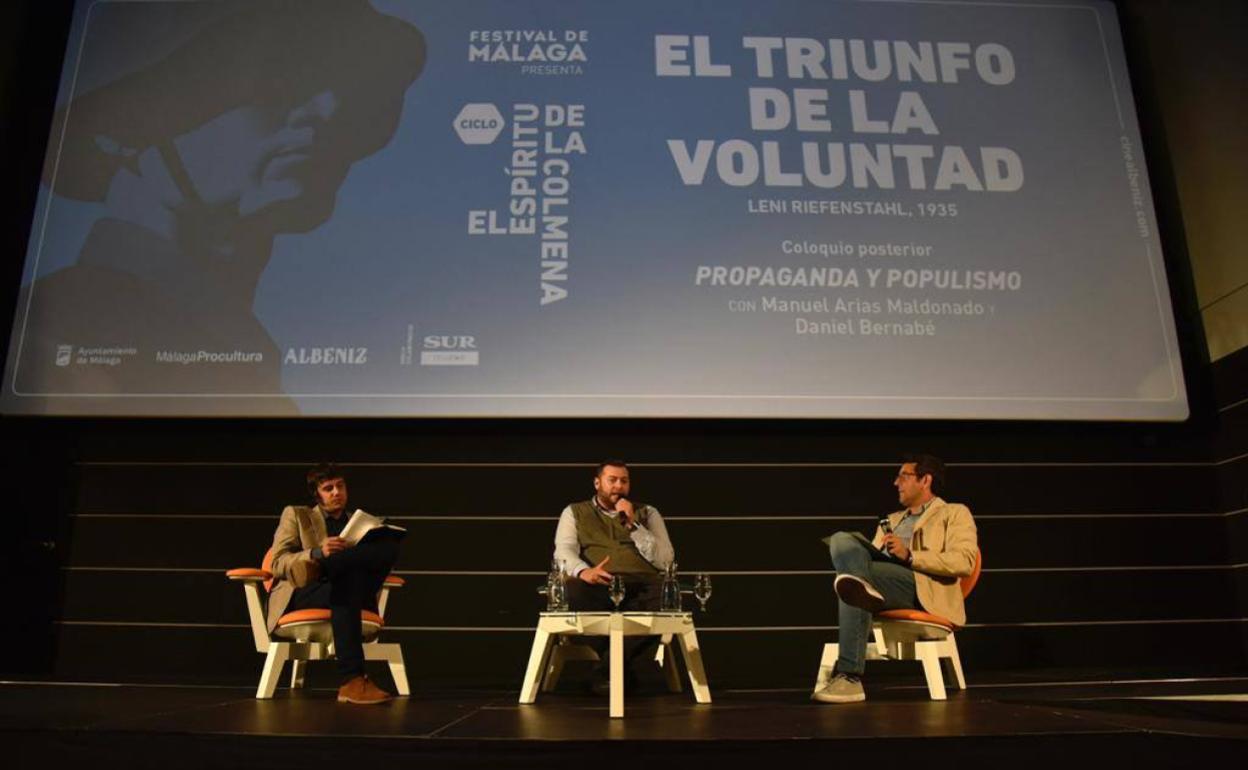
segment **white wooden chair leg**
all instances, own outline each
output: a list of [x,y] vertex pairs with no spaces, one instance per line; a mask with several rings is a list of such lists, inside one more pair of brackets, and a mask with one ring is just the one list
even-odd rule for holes
[[268,651],[256,695],[256,699],[268,699],[273,697],[283,668],[289,656],[290,650],[290,643],[271,642]]
[[397,694],[401,696],[410,696],[410,688],[403,659],[401,653],[395,657],[398,658],[389,662],[389,667],[396,689]]
[[307,661],[297,659],[291,661],[291,677],[290,688],[293,690],[304,688],[306,669],[307,671]]
[[836,661],[839,656],[839,643],[826,643],[823,648],[823,652],[821,658],[814,688],[816,691],[823,688],[831,677],[831,673],[834,667]]
[[701,654],[700,647],[695,631],[691,626],[689,630],[680,634],[678,638],[695,699],[699,703],[708,703],[712,700]]
[[539,679],[545,667],[550,647],[553,641],[552,635],[539,627],[536,631],[528,665],[519,698],[519,704],[530,704],[535,702],[539,684]]
[[966,690],[966,684],[956,642],[954,636],[951,632],[945,643],[945,652],[954,674],[954,679],[959,690]]
[[[945,666],[950,669],[950,677],[958,689],[966,690],[966,683],[954,634],[950,632],[942,638],[914,640],[923,630],[912,630],[904,623],[895,624],[884,622],[872,624],[873,642],[868,648],[868,660],[874,660],[879,653],[892,660],[918,660],[922,664],[930,698],[934,700],[947,700]],[[838,644],[825,644],[816,681],[815,690],[825,686],[833,670],[838,653]]]
[[943,700],[947,698],[940,662],[938,645],[921,642],[914,645],[915,649],[915,655],[922,663],[930,697],[934,700]]
[[616,613],[611,616],[609,639],[609,715],[613,718],[622,718],[624,714],[624,677],[623,644],[623,618],[621,614]]
[[410,690],[401,645],[397,643],[374,643],[364,645],[366,659],[383,661],[387,662],[398,696],[410,696]]

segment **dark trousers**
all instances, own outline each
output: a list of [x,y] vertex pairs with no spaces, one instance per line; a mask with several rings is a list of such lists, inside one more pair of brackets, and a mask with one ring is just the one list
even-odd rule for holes
[[[657,576],[624,576],[625,596],[618,611],[659,611],[661,604],[661,579]],[[609,597],[609,587],[605,585],[591,585],[577,578],[570,578],[565,583],[568,603],[571,610],[591,612],[616,610]],[[630,636],[624,638],[624,656],[627,667],[632,668],[635,662],[653,654],[658,641],[657,637]],[[604,636],[588,636],[583,639],[600,657],[600,667],[605,668],[608,659],[609,639]]]
[[287,611],[306,609],[329,609],[338,670],[344,681],[364,673],[364,657],[361,621],[362,609],[377,610],[377,595],[397,560],[400,536],[392,530],[379,529],[371,532],[356,545],[325,558],[320,562],[323,570],[322,579],[315,584],[295,589]]

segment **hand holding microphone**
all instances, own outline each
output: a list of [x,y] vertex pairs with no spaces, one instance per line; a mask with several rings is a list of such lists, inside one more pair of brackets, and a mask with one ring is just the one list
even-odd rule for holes
[[879,549],[885,553],[890,553],[888,546],[889,540],[893,536],[893,532],[891,524],[887,516],[883,516],[879,519],[878,526],[880,531],[884,536]]
[[621,495],[616,503],[616,509],[619,514],[619,519],[621,524],[630,530],[634,529],[637,525],[635,519],[635,509],[633,503]]
[[908,562],[910,555],[910,551],[900,538],[894,534],[890,523],[887,517],[882,517],[879,523],[879,527],[884,535],[880,548],[883,552],[895,558],[904,562]]

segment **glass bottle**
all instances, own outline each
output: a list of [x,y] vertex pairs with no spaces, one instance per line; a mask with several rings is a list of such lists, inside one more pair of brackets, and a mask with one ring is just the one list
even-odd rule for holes
[[679,612],[681,608],[681,597],[680,586],[677,574],[677,564],[673,562],[667,566],[664,573],[661,592],[661,610],[667,612]]
[[567,610],[566,590],[564,585],[562,563],[553,559],[547,577],[546,591],[547,597],[547,612],[561,612]]

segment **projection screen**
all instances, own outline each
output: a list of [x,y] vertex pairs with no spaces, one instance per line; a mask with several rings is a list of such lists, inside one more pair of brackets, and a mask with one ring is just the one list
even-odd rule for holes
[[1041,2],[642,0],[631,2],[527,0],[266,0],[199,2],[80,2],[72,27],[8,355],[2,405],[6,413],[88,415],[566,416],[1183,420],[1188,412],[1169,291],[1116,14],[1110,2]]

